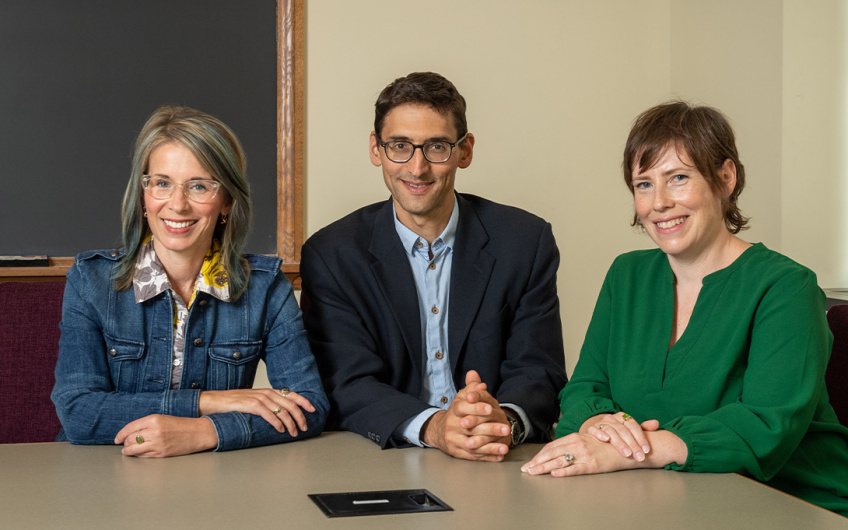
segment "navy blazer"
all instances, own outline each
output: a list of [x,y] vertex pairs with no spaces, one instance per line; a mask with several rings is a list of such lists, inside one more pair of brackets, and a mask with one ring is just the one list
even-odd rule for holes
[[[354,431],[385,447],[409,445],[407,441],[391,435],[400,424],[431,406],[420,398],[423,365],[422,340],[417,294],[412,271],[394,224],[391,200],[362,208],[317,232],[303,245],[301,262],[302,290],[301,305],[309,341],[332,406],[327,428]],[[449,301],[449,355],[456,389],[464,388],[466,371],[476,369],[492,394],[500,403],[513,403],[523,408],[534,427],[534,441],[548,441],[559,414],[558,393],[566,382],[561,325],[556,285],[559,254],[549,223],[525,211],[466,194],[458,194],[459,218],[453,253]]]

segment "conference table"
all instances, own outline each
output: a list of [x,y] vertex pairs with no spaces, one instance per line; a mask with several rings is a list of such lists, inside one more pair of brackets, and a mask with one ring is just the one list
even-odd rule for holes
[[[848,529],[847,519],[735,474],[692,474],[658,470],[641,470],[563,479],[522,474],[519,469],[541,446],[527,444],[512,450],[503,463],[479,463],[454,459],[434,449],[409,448],[383,450],[367,439],[351,433],[329,432],[315,438],[293,443],[221,453],[205,453],[165,459],[141,459],[122,456],[118,446],[75,446],[65,443],[0,445],[0,528],[146,528],[218,528],[445,529],[599,528],[610,529],[665,529],[765,528],[771,530],[805,528]],[[424,488],[450,506],[453,511],[332,518],[325,516],[308,494]]]

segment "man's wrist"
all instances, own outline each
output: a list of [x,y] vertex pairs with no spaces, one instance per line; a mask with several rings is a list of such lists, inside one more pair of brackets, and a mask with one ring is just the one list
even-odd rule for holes
[[516,446],[525,441],[527,434],[526,428],[519,414],[508,407],[502,407],[510,426],[509,443],[510,448],[511,448]]
[[422,425],[419,434],[419,439],[423,444],[441,449],[442,445],[440,442],[444,437],[443,427],[439,433],[442,417],[447,412],[440,410],[429,417]]

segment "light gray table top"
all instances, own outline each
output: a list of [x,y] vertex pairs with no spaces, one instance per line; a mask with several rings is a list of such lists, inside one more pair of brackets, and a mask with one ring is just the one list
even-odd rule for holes
[[[382,450],[366,439],[350,433],[326,433],[319,438],[282,445],[221,453],[205,453],[168,459],[123,458],[117,446],[74,446],[64,443],[0,445],[0,526],[7,528],[180,528],[334,528],[394,528],[439,530],[448,529],[601,528],[609,530],[684,528],[847,529],[847,519],[736,475],[687,474],[660,470],[643,470],[565,479],[525,476],[519,469],[541,446],[527,445],[515,449],[502,464],[478,463],[453,459],[435,450],[415,448]],[[454,509],[449,512],[327,519],[306,495],[316,493],[426,488]]]

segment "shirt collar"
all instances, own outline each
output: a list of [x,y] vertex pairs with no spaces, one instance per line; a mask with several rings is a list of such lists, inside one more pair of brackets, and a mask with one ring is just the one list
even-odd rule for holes
[[[144,302],[172,288],[164,268],[155,253],[152,235],[145,242],[141,248],[136,261],[133,279],[133,286],[136,303]],[[206,255],[202,266],[197,278],[192,299],[188,304],[189,307],[198,291],[204,292],[222,301],[229,301],[229,291],[227,275],[220,263],[220,243],[213,241],[212,245]]]
[[[397,217],[396,209],[393,199],[392,204],[393,217],[396,231],[400,238],[404,248],[407,252],[413,255],[417,252],[417,242],[420,240],[426,243],[424,239],[404,225],[400,221]],[[456,196],[454,196],[454,203],[451,215],[447,224],[440,236],[433,241],[433,246],[436,246],[437,242],[441,241],[448,249],[452,249],[455,242],[458,223],[459,205]]]

